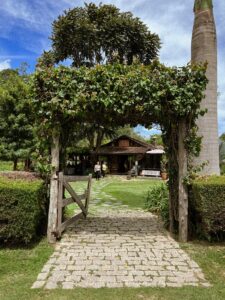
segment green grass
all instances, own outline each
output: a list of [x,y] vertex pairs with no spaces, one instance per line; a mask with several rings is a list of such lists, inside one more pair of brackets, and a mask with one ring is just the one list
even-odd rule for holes
[[12,162],[4,161],[0,161],[0,171],[12,171],[13,169],[13,163]]
[[180,300],[225,300],[225,249],[224,245],[214,245],[206,243],[202,243],[196,242],[187,244],[182,246],[201,266],[207,278],[214,285],[210,288],[187,287],[183,288],[141,288],[135,289],[131,288],[117,289],[83,289],[79,288],[72,290],[46,290],[42,289],[32,290],[30,288],[44,264],[53,251],[53,247],[49,246],[45,239],[31,249],[7,249],[0,248],[0,300],[38,300],[42,299],[61,300],[134,300],[142,299],[147,300],[153,299]]
[[[1,161],[0,159],[0,171],[13,171],[13,162],[9,161]],[[19,162],[18,164],[18,168],[19,170],[23,170],[23,166],[22,162]]]
[[[99,181],[93,180],[92,185],[92,190],[94,191],[99,188],[102,183],[104,188],[100,188],[97,196],[92,196],[91,203],[90,207],[92,211],[105,204],[107,204],[112,207],[115,205],[119,208],[125,205],[130,209],[143,209],[145,205],[145,200],[147,196],[148,191],[153,187],[162,183],[160,181],[152,179],[141,179],[123,180],[116,178],[109,178],[103,179]],[[78,194],[83,193],[86,187],[86,182],[77,182],[71,184],[75,190]],[[74,216],[74,211],[80,211],[76,204],[70,204],[66,209],[66,217]],[[100,199],[97,203],[93,203],[94,198],[98,198]],[[69,197],[68,192],[65,196]],[[113,201],[110,197],[114,197]]]
[[143,179],[139,180],[134,180],[134,179],[130,181],[116,182],[116,181],[111,183],[102,189],[102,191],[109,195],[113,196],[118,201],[123,205],[125,205],[132,209],[133,208],[144,208],[145,202],[146,197],[148,192],[152,187],[157,185],[161,183],[161,181],[155,180],[148,180]]

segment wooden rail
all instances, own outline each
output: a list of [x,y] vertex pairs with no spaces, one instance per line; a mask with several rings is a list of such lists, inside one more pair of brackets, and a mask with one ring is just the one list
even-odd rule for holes
[[[82,218],[86,218],[88,214],[88,210],[90,198],[91,189],[92,175],[86,176],[66,176],[61,172],[59,173],[58,182],[59,186],[58,201],[58,205],[57,209],[58,213],[57,218],[57,230],[56,234],[58,238],[60,238],[63,231],[77,220]],[[79,214],[75,215],[69,219],[65,221],[63,221],[63,208],[71,204],[76,203],[82,211]],[[83,194],[79,195],[78,195],[70,184],[70,182],[76,182],[79,181],[87,181],[87,188]],[[70,198],[66,198],[65,199],[64,194],[65,189],[70,194]]]

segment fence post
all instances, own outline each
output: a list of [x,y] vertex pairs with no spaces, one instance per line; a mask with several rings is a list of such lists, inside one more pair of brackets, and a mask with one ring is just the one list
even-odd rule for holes
[[62,218],[63,200],[64,196],[63,183],[63,177],[64,175],[62,171],[61,173],[60,171],[58,180],[59,182],[58,199],[58,210],[57,227],[57,232],[58,236],[56,237],[60,238],[61,236],[62,231],[61,230]]
[[57,222],[57,217],[58,191],[58,181],[59,161],[59,135],[57,134],[53,134],[52,138],[51,153],[51,161],[52,171],[50,185],[50,201],[49,205],[48,224],[47,236],[49,244],[50,243],[54,243],[56,242]]
[[[90,198],[91,191],[92,179],[92,175],[89,175],[87,190],[86,199],[85,208],[88,215],[88,210]],[[87,218],[87,215],[86,216]]]
[[179,241],[182,242],[187,242],[188,238],[188,194],[187,187],[184,183],[183,181],[185,177],[187,174],[187,151],[185,147],[184,141],[186,136],[186,125],[185,120],[182,120],[179,124],[179,128],[178,147],[179,169]]

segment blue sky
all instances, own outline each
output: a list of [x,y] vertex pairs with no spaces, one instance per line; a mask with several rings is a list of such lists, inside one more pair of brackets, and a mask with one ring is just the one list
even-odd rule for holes
[[[23,62],[27,62],[30,66],[30,70],[33,70],[36,60],[44,50],[50,49],[50,41],[48,38],[51,33],[51,24],[54,19],[66,9],[83,5],[84,2],[79,0],[1,0],[0,15],[0,70],[6,68],[13,67],[17,67]],[[171,66],[175,65],[180,66],[187,64],[190,60],[191,37],[193,22],[193,6],[194,0],[109,0],[107,1],[103,0],[100,2],[114,4],[124,11],[132,11],[135,15],[139,17],[149,26],[150,30],[159,34],[162,42],[162,48],[160,52],[160,60],[167,65]],[[214,0],[214,12],[217,25],[218,43],[218,74],[219,78],[218,87],[219,96],[218,103],[219,129],[219,133],[225,132],[225,31],[225,0]],[[144,135],[149,135],[149,132],[141,128],[136,129]],[[100,1],[85,1],[99,3]]]

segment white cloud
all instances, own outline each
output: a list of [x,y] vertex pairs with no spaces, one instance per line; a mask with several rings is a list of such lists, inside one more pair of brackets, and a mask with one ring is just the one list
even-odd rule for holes
[[0,71],[2,71],[2,70],[11,68],[11,60],[9,59],[5,59],[7,60],[0,61]]

